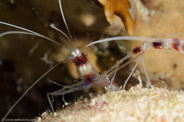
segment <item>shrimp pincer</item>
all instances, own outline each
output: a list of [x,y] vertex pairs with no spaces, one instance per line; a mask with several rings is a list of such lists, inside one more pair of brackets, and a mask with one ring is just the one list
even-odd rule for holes
[[[89,47],[95,44],[111,41],[118,40],[133,40],[137,41],[144,42],[142,45],[134,47],[128,55],[134,56],[136,55],[140,55],[136,57],[140,57],[137,61],[128,77],[125,81],[124,86],[123,84],[123,89],[125,89],[127,83],[130,78],[131,77],[139,62],[141,61],[143,68],[145,74],[147,79],[146,85],[147,87],[151,87],[152,85],[150,80],[148,74],[144,65],[144,62],[142,57],[144,53],[152,47],[155,49],[172,48],[175,50],[181,52],[179,53],[184,53],[184,41],[176,38],[170,39],[171,38],[166,39],[162,38],[152,38],[146,37],[128,36],[115,36],[117,37],[112,37],[104,39],[98,40],[94,42],[89,43],[85,48]],[[121,69],[121,66],[120,66],[118,70]]]

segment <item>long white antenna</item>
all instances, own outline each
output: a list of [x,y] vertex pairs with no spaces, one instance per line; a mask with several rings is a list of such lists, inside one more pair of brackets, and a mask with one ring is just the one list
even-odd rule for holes
[[59,32],[68,40],[70,40],[70,39],[64,32],[59,29],[52,23],[51,22],[50,27]]
[[37,36],[43,38],[52,42],[53,42],[58,45],[62,46],[64,45],[62,45],[56,41],[45,36],[38,34],[28,32],[20,31],[9,31],[1,33],[0,34],[0,38],[7,35],[14,34],[24,34],[28,35]]
[[8,23],[0,21],[0,24],[8,25],[9,26],[23,30],[31,33],[37,34],[39,34],[35,32],[25,28],[15,25]]
[[59,65],[61,63],[59,63],[55,65],[48,70],[40,77],[26,90],[21,96],[11,107],[8,111],[4,116],[1,121],[2,122],[4,122],[7,117],[9,114],[15,107],[22,99],[30,90],[32,87],[33,87],[44,77],[51,71]]
[[153,41],[161,39],[162,38],[152,38],[144,37],[130,36],[114,36],[116,37],[112,37],[99,40],[92,42],[85,46],[85,48],[86,48],[95,44],[106,42],[110,41],[119,40],[129,40],[144,41]]
[[[73,48],[69,43],[71,40],[64,32],[59,29],[52,23],[50,25],[51,28],[61,33],[67,40],[63,40],[66,45],[67,47],[68,45],[68,48],[72,49]],[[75,48],[74,47],[74,49],[75,49]],[[70,50],[70,52],[71,52],[71,51]]]
[[66,28],[71,39],[72,41],[73,39],[73,38],[71,34],[65,19],[64,13],[63,12],[61,0],[58,0],[59,4],[60,10],[62,17],[63,20]]
[[[12,34],[14,33],[17,34],[17,33],[21,34],[19,33],[23,34],[27,34],[37,36],[48,40],[57,44],[61,46],[64,46],[62,45],[56,41],[48,37],[33,31],[19,26],[4,22],[0,21],[0,24],[6,25],[12,27],[22,30],[27,31],[24,33],[23,31],[18,31],[20,32],[16,31],[18,32],[14,31],[11,31],[2,33],[1,35],[3,36],[8,34]],[[30,33],[25,33],[27,32],[28,32]]]

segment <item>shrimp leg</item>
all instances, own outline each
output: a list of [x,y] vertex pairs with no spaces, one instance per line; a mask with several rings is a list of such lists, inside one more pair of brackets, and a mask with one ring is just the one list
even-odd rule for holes
[[152,86],[151,82],[145,67],[143,58],[141,58],[141,61],[143,68],[145,74],[147,79],[146,86],[147,88],[148,86],[148,88]]
[[144,53],[143,54],[142,53],[140,57],[134,66],[128,77],[125,81],[124,85],[123,86],[123,91],[125,89],[126,85],[133,73],[141,59]]
[[10,113],[15,107],[23,98],[37,83],[50,72],[55,68],[58,66],[59,66],[60,63],[59,63],[55,65],[48,70],[40,77],[25,91],[21,96],[20,98],[19,96],[19,98],[11,107],[8,111],[3,117],[1,121],[4,122],[7,117]]
[[54,112],[54,108],[51,101],[50,96],[57,96],[62,95],[62,99],[65,104],[66,102],[64,98],[64,95],[67,94],[68,94],[75,91],[79,91],[84,89],[83,82],[79,82],[79,83],[74,84],[70,86],[70,85],[65,86],[61,89],[51,93],[47,93],[47,97],[52,111]]

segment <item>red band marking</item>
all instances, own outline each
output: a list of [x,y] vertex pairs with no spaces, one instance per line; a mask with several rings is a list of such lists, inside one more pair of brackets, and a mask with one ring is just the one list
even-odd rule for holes
[[84,86],[87,86],[93,82],[94,82],[94,81],[96,77],[96,75],[92,73],[90,74],[88,74],[84,76],[84,80],[85,78],[84,82]]
[[152,41],[152,46],[156,49],[160,49],[164,47],[163,45],[163,41],[161,40],[153,42]]
[[132,51],[133,54],[136,54],[142,51],[141,46],[136,46],[138,47],[135,47]]
[[180,41],[179,39],[173,39],[173,41],[172,45],[175,50],[179,51]]
[[87,59],[85,54],[83,53],[81,53],[81,56],[78,56],[74,57],[73,62],[74,62],[76,66],[81,66],[86,64],[88,60]]
[[182,51],[184,51],[184,44],[182,44]]

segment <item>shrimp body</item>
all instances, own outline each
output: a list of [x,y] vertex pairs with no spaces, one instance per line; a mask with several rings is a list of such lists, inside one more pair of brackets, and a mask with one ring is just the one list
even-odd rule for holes
[[79,75],[79,78],[83,81],[84,85],[84,88],[90,88],[92,86],[94,88],[100,87],[104,87],[108,84],[109,80],[108,78],[104,76],[102,78],[100,75],[94,68],[89,61],[88,62],[87,55],[85,53],[81,53],[80,50],[77,49],[71,53],[73,55],[73,59],[72,60],[76,66],[78,75]]

